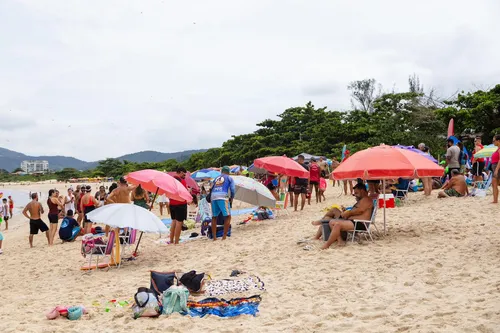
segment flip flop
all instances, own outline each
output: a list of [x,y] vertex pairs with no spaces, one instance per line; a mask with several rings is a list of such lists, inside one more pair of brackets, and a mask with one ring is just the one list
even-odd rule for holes
[[308,251],[315,250],[316,248],[312,245],[307,245],[302,249]]
[[308,239],[304,238],[305,239],[302,239],[296,242],[298,243],[295,244],[299,245],[307,243],[308,243],[312,240]]

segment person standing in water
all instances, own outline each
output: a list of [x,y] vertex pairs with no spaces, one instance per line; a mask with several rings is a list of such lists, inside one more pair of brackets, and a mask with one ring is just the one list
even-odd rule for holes
[[11,218],[13,217],[14,201],[15,200],[13,200],[11,195],[8,196],[8,201],[10,217]]
[[53,245],[54,238],[57,232],[59,216],[59,213],[63,206],[63,204],[59,201],[58,197],[58,193],[55,189],[50,189],[48,195],[47,204],[49,209],[48,213],[48,217],[50,224],[49,237],[49,241],[50,239],[49,245]]
[[[34,247],[33,246],[33,236],[39,232],[37,231],[45,232],[49,246],[50,244],[50,240],[48,231],[49,229],[47,225],[41,220],[41,216],[44,212],[42,205],[38,201],[38,195],[36,192],[32,194],[32,201],[26,205],[22,213],[24,216],[30,220],[30,231],[29,240],[30,248]],[[29,211],[29,215],[27,214]]]

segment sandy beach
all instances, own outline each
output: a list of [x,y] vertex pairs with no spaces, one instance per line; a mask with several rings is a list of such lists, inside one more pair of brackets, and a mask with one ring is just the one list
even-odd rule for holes
[[[50,249],[43,234],[35,236],[34,249],[29,249],[28,240],[29,226],[27,220],[19,214],[10,222],[10,231],[4,232],[4,254],[0,255],[0,286],[2,294],[0,308],[0,332],[141,332],[150,331],[189,332],[479,332],[500,332],[500,234],[499,205],[490,205],[491,195],[484,198],[453,198],[437,200],[437,190],[430,199],[420,193],[410,194],[409,202],[405,206],[387,210],[388,235],[372,242],[350,243],[344,248],[305,251],[297,241],[316,232],[309,222],[322,216],[322,209],[335,203],[349,205],[353,203],[353,198],[340,195],[339,188],[329,187],[326,193],[327,203],[307,205],[303,212],[282,215],[277,219],[238,225],[243,216],[233,219],[233,236],[226,241],[195,240],[175,247],[157,244],[158,235],[147,235],[143,238],[140,255],[137,260],[125,263],[121,268],[85,273],[78,268],[85,262],[80,253],[80,237],[76,242],[62,244],[58,238]],[[129,309],[111,308],[106,312],[106,303],[110,300],[131,300],[138,287],[149,286],[149,270],[168,271],[177,270],[193,270],[209,273],[216,278],[227,278],[233,269],[254,273],[267,284],[257,317],[244,316],[228,319],[211,316],[200,318],[178,316],[133,320]],[[59,305],[84,305],[90,313],[78,321],[60,319],[52,321],[45,319],[45,311]],[[4,195],[8,193],[7,189],[23,191],[43,191],[41,202],[45,203],[47,190],[55,184],[5,186]],[[382,229],[383,213],[379,209],[377,224]],[[64,192],[64,184],[57,184],[57,188]],[[320,242],[312,243],[319,249]]]

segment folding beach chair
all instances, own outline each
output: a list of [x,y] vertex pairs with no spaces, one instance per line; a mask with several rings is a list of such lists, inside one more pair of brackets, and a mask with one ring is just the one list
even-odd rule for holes
[[491,186],[493,177],[493,172],[491,172],[487,180],[485,181],[479,181],[475,182],[473,188],[472,192],[474,193],[474,196],[482,197],[486,196],[487,192],[491,190]]
[[131,229],[130,227],[128,234],[120,236],[121,249],[120,254],[121,254],[121,258],[119,266],[120,266],[124,259],[126,259],[133,255],[133,247],[135,243],[137,236],[137,230],[135,229]]
[[393,191],[394,197],[400,199],[402,204],[407,203],[409,190],[411,183],[411,181],[409,180],[405,180],[403,181],[407,181],[407,185],[403,184],[404,185],[402,189],[397,189]]
[[280,212],[282,212],[287,215],[289,215],[289,213],[287,209],[287,205],[289,197],[289,193],[287,192],[283,200],[277,201],[274,209],[276,216],[279,216]]
[[188,214],[187,219],[190,220],[196,221],[197,216],[198,212],[198,207],[193,207],[190,205],[188,205]]
[[[109,234],[108,241],[105,243],[98,240],[102,240],[102,236],[96,237],[93,235],[88,234],[83,237],[82,242],[82,254],[86,259],[88,256],[88,260],[87,264],[81,267],[82,270],[91,270],[93,269],[110,267],[111,260],[104,262],[99,263],[99,259],[104,259],[107,257],[111,258],[115,241],[115,232],[113,229]],[[91,264],[95,257],[95,265]]]
[[[378,229],[376,226],[375,222],[376,216],[378,209],[378,201],[374,199],[373,204],[373,209],[372,213],[371,218],[370,220],[353,220],[354,226],[354,230],[348,232],[353,234],[352,235],[351,242],[354,242],[355,235],[358,233],[358,234],[362,234],[364,235],[367,240],[369,235],[370,240],[373,241],[371,230],[372,225],[375,229],[377,233],[379,233]],[[358,225],[359,224],[363,224],[366,230],[356,230]]]

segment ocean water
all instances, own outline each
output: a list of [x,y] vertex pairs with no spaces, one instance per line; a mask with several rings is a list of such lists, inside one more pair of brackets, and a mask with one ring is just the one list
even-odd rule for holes
[[[0,187],[0,194],[2,195],[2,199],[6,198],[10,195],[14,201],[14,214],[18,214],[22,212],[23,208],[31,201],[30,194],[29,190],[13,190],[6,188]],[[42,201],[45,196],[46,199],[46,194],[42,193]],[[39,199],[40,201],[40,196]]]

